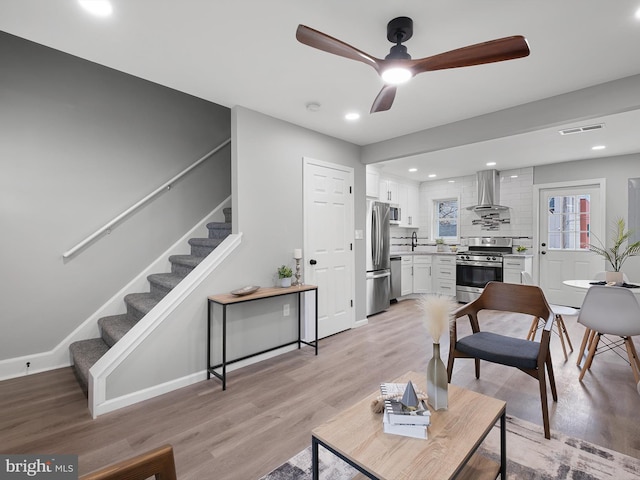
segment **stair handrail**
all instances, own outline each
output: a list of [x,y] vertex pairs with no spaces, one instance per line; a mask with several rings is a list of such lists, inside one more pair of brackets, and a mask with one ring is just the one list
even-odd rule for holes
[[231,142],[231,137],[225,141],[199,159],[181,172],[176,175],[132,206],[117,216],[73,247],[61,255],[64,259],[69,258],[100,235],[109,230],[116,224],[165,190],[170,189],[173,183],[174,183]]

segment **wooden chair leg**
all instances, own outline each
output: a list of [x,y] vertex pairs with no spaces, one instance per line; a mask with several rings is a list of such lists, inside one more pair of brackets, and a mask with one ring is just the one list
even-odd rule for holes
[[534,317],[530,326],[526,339],[528,340],[532,340],[535,338],[535,334],[537,330],[539,321],[537,317]]
[[548,409],[545,377],[545,373],[544,368],[538,368],[538,376],[540,392],[543,422],[545,438],[550,440],[550,429]]
[[595,352],[600,339],[600,334],[596,332],[593,334],[593,338],[590,342],[589,347],[589,352],[586,360],[579,376],[579,381],[582,381],[584,376],[586,372],[590,367],[592,363]]
[[475,361],[475,371],[476,379],[479,379],[480,377],[480,360],[476,358]]
[[547,370],[547,374],[549,378],[549,382],[551,389],[553,401],[557,401],[558,399],[555,380],[555,376],[553,370],[550,352],[547,352],[547,361],[545,362]]
[[561,337],[563,333],[569,346],[571,353],[574,350],[564,322],[562,315],[557,315],[556,320],[558,321],[556,322],[560,327]]
[[632,337],[626,337],[624,341],[632,370],[635,378],[635,383],[640,382],[640,362],[637,355],[633,342]]
[[585,350],[587,350],[594,335],[594,333],[590,328],[586,328],[581,345],[578,357],[576,363],[576,365],[580,367],[586,361],[585,356]]
[[555,316],[556,322],[556,327],[558,331],[558,335],[560,339],[561,345],[564,355],[565,361],[569,360],[568,359],[568,355],[567,352],[563,335],[563,325],[562,318],[559,314]]

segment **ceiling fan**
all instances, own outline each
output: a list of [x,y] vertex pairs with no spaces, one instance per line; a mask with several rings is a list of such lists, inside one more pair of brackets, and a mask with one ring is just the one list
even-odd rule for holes
[[412,59],[403,43],[413,36],[413,20],[407,17],[399,17],[390,21],[387,26],[387,39],[396,45],[391,47],[390,52],[384,59],[374,57],[342,41],[304,25],[299,25],[296,34],[297,41],[323,51],[364,63],[374,68],[381,77],[385,84],[373,103],[370,113],[389,110],[395,98],[397,85],[405,82],[420,73],[437,70],[477,65],[514,59],[528,56],[530,52],[526,39],[522,36],[510,36],[464,47],[421,59]]

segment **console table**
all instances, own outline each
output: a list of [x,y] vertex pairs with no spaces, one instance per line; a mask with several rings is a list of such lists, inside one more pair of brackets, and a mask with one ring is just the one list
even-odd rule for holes
[[[222,389],[226,391],[226,373],[227,365],[297,343],[300,350],[302,344],[314,347],[316,356],[318,352],[318,287],[314,285],[301,285],[284,288],[278,287],[264,287],[251,294],[240,296],[228,293],[209,296],[208,301],[207,355],[207,380],[213,375],[222,381]],[[232,305],[285,295],[294,295],[297,294],[298,304],[298,339],[293,341],[231,360],[227,360],[227,307]],[[301,300],[302,293],[313,291],[315,295],[315,341],[307,342],[302,340],[302,323]],[[215,365],[211,365],[211,348],[212,304],[218,304],[222,306],[222,336],[221,340],[222,356],[222,363]],[[216,369],[222,369],[220,374]]]
[[[312,431],[312,476],[314,480],[319,479],[318,448],[322,446],[348,463],[369,479],[434,479],[495,480],[499,475],[501,479],[506,479],[506,402],[449,384],[449,406],[447,410],[431,411],[431,424],[428,428],[428,439],[424,440],[383,433],[382,415],[371,412],[371,401],[379,395],[379,391],[364,399]],[[500,426],[500,464],[474,452],[499,420]],[[405,384],[410,379],[419,389],[424,389],[426,381],[424,373],[409,372],[392,382]]]

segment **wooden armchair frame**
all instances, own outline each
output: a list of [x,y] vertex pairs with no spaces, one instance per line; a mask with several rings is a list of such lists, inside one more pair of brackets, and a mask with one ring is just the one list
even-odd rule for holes
[[91,473],[81,476],[79,480],[145,480],[153,476],[157,480],[177,480],[173,450],[169,444],[163,446],[136,456],[113,464],[102,468]]
[[[450,346],[447,370],[449,382],[451,382],[455,358],[474,358],[476,379],[480,379],[480,359],[517,368],[539,381],[540,394],[545,437],[549,439],[550,435],[545,368],[548,374],[553,400],[557,402],[557,394],[549,347],[551,333],[555,316],[548,304],[541,289],[537,286],[513,284],[498,282],[489,282],[479,298],[459,308],[454,314],[455,319],[450,330]],[[534,316],[544,321],[540,342],[481,331],[477,313],[483,310],[489,310],[520,313]],[[472,334],[459,339],[457,332],[457,319],[466,315],[471,323]]]

